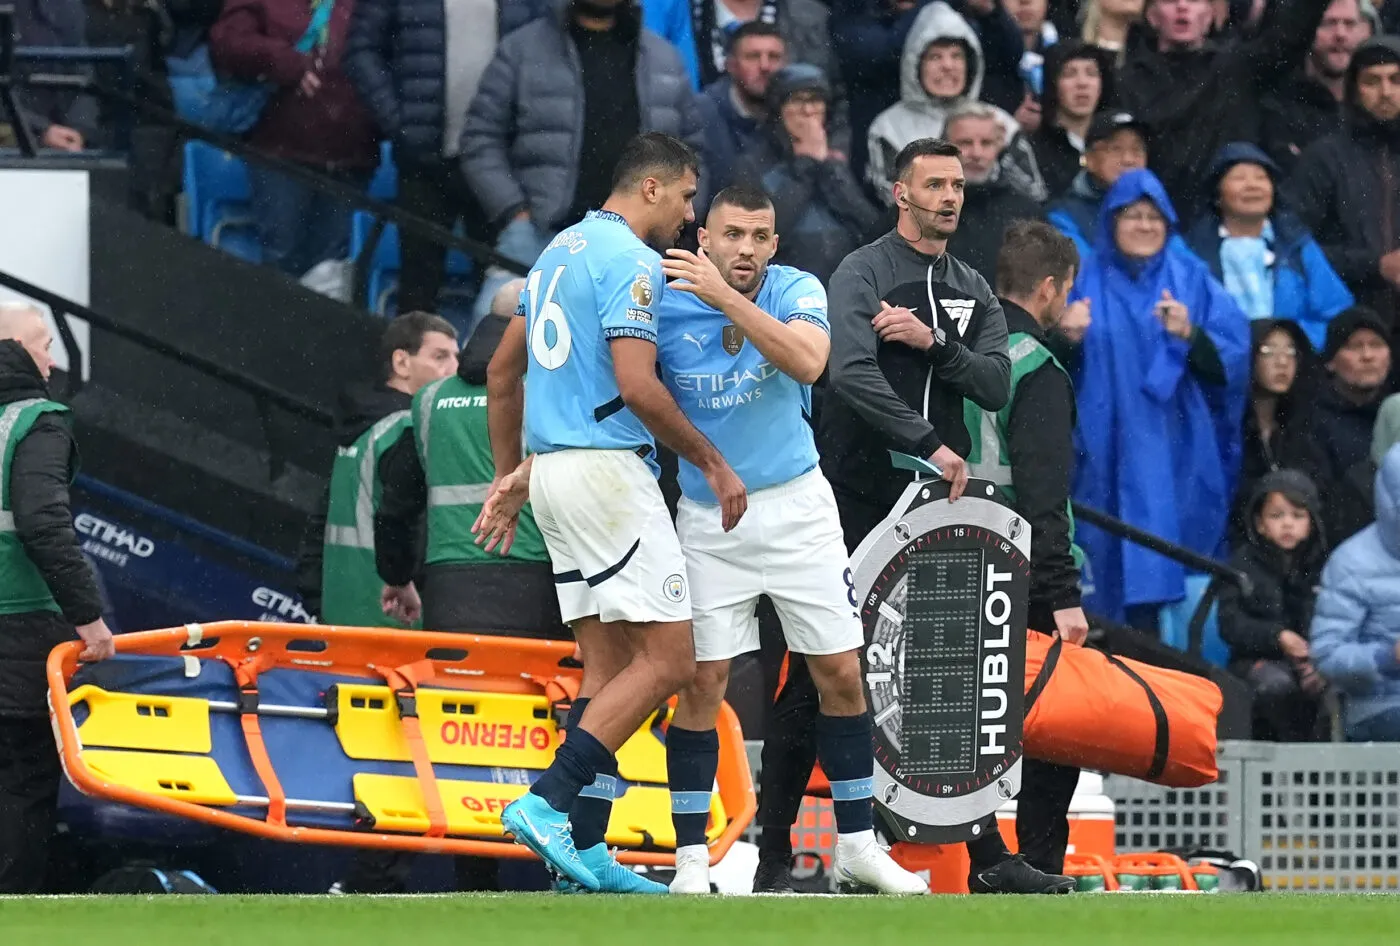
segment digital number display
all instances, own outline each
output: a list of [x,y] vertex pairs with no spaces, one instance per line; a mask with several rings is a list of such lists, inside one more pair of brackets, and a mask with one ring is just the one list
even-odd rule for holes
[[923,550],[910,553],[907,574],[901,740],[903,770],[911,776],[941,776],[972,772],[976,769],[978,722],[977,694],[980,640],[981,582],[985,553],[979,549]]

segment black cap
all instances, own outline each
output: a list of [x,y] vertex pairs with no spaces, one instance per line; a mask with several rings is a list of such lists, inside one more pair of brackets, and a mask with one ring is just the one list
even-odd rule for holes
[[1147,143],[1149,136],[1146,124],[1138,120],[1130,113],[1123,111],[1104,111],[1096,114],[1092,119],[1085,138],[1086,148],[1090,148],[1097,143],[1112,136],[1121,130],[1130,129],[1136,131]]
[[1328,324],[1321,360],[1323,364],[1330,362],[1358,330],[1371,329],[1384,340],[1389,340],[1390,332],[1386,322],[1374,311],[1363,306],[1354,306],[1336,315]]

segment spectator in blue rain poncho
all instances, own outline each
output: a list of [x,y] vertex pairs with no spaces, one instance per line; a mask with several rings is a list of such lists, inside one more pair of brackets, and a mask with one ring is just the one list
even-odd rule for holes
[[[1081,313],[1087,305],[1091,317],[1073,360],[1079,419],[1074,499],[1205,555],[1219,555],[1240,464],[1242,416],[1249,382],[1249,327],[1247,317],[1200,260],[1174,240],[1178,218],[1158,178],[1147,170],[1124,173],[1107,193],[1098,221],[1093,254],[1085,263],[1070,299]],[[1109,618],[1127,618],[1137,626],[1155,627],[1159,607],[1184,597],[1185,571],[1177,563],[1084,524],[1079,535],[1092,569],[1094,592],[1084,605]]]

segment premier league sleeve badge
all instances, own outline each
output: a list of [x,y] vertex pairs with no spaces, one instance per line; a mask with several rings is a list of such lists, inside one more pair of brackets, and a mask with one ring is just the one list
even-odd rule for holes
[[[852,556],[853,583],[867,642],[861,656],[867,697],[875,722],[874,798],[894,840],[918,843],[953,843],[977,838],[984,820],[1019,792],[1022,766],[1022,726],[1030,539],[1030,525],[1003,502],[994,484],[973,478],[957,503],[948,503],[949,484],[941,479],[915,479],[888,515],[864,540]],[[918,459],[897,457],[896,465],[928,473],[936,470]]]

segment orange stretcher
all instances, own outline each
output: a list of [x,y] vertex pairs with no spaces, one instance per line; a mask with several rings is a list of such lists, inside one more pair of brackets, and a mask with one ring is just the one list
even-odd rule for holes
[[[80,666],[80,641],[55,647],[47,663],[51,717],[65,772],[76,788],[91,796],[275,840],[431,853],[523,858],[535,856],[503,835],[499,814],[549,764],[562,737],[560,725],[581,681],[572,643],[488,636],[231,621],[118,635],[116,659]],[[624,864],[672,865],[675,845],[666,780],[664,738],[673,704],[658,708],[618,752],[620,790],[606,837]],[[724,704],[718,724],[720,759],[708,833],[712,865],[721,859],[753,819],[757,807],[742,736],[735,713]]]

